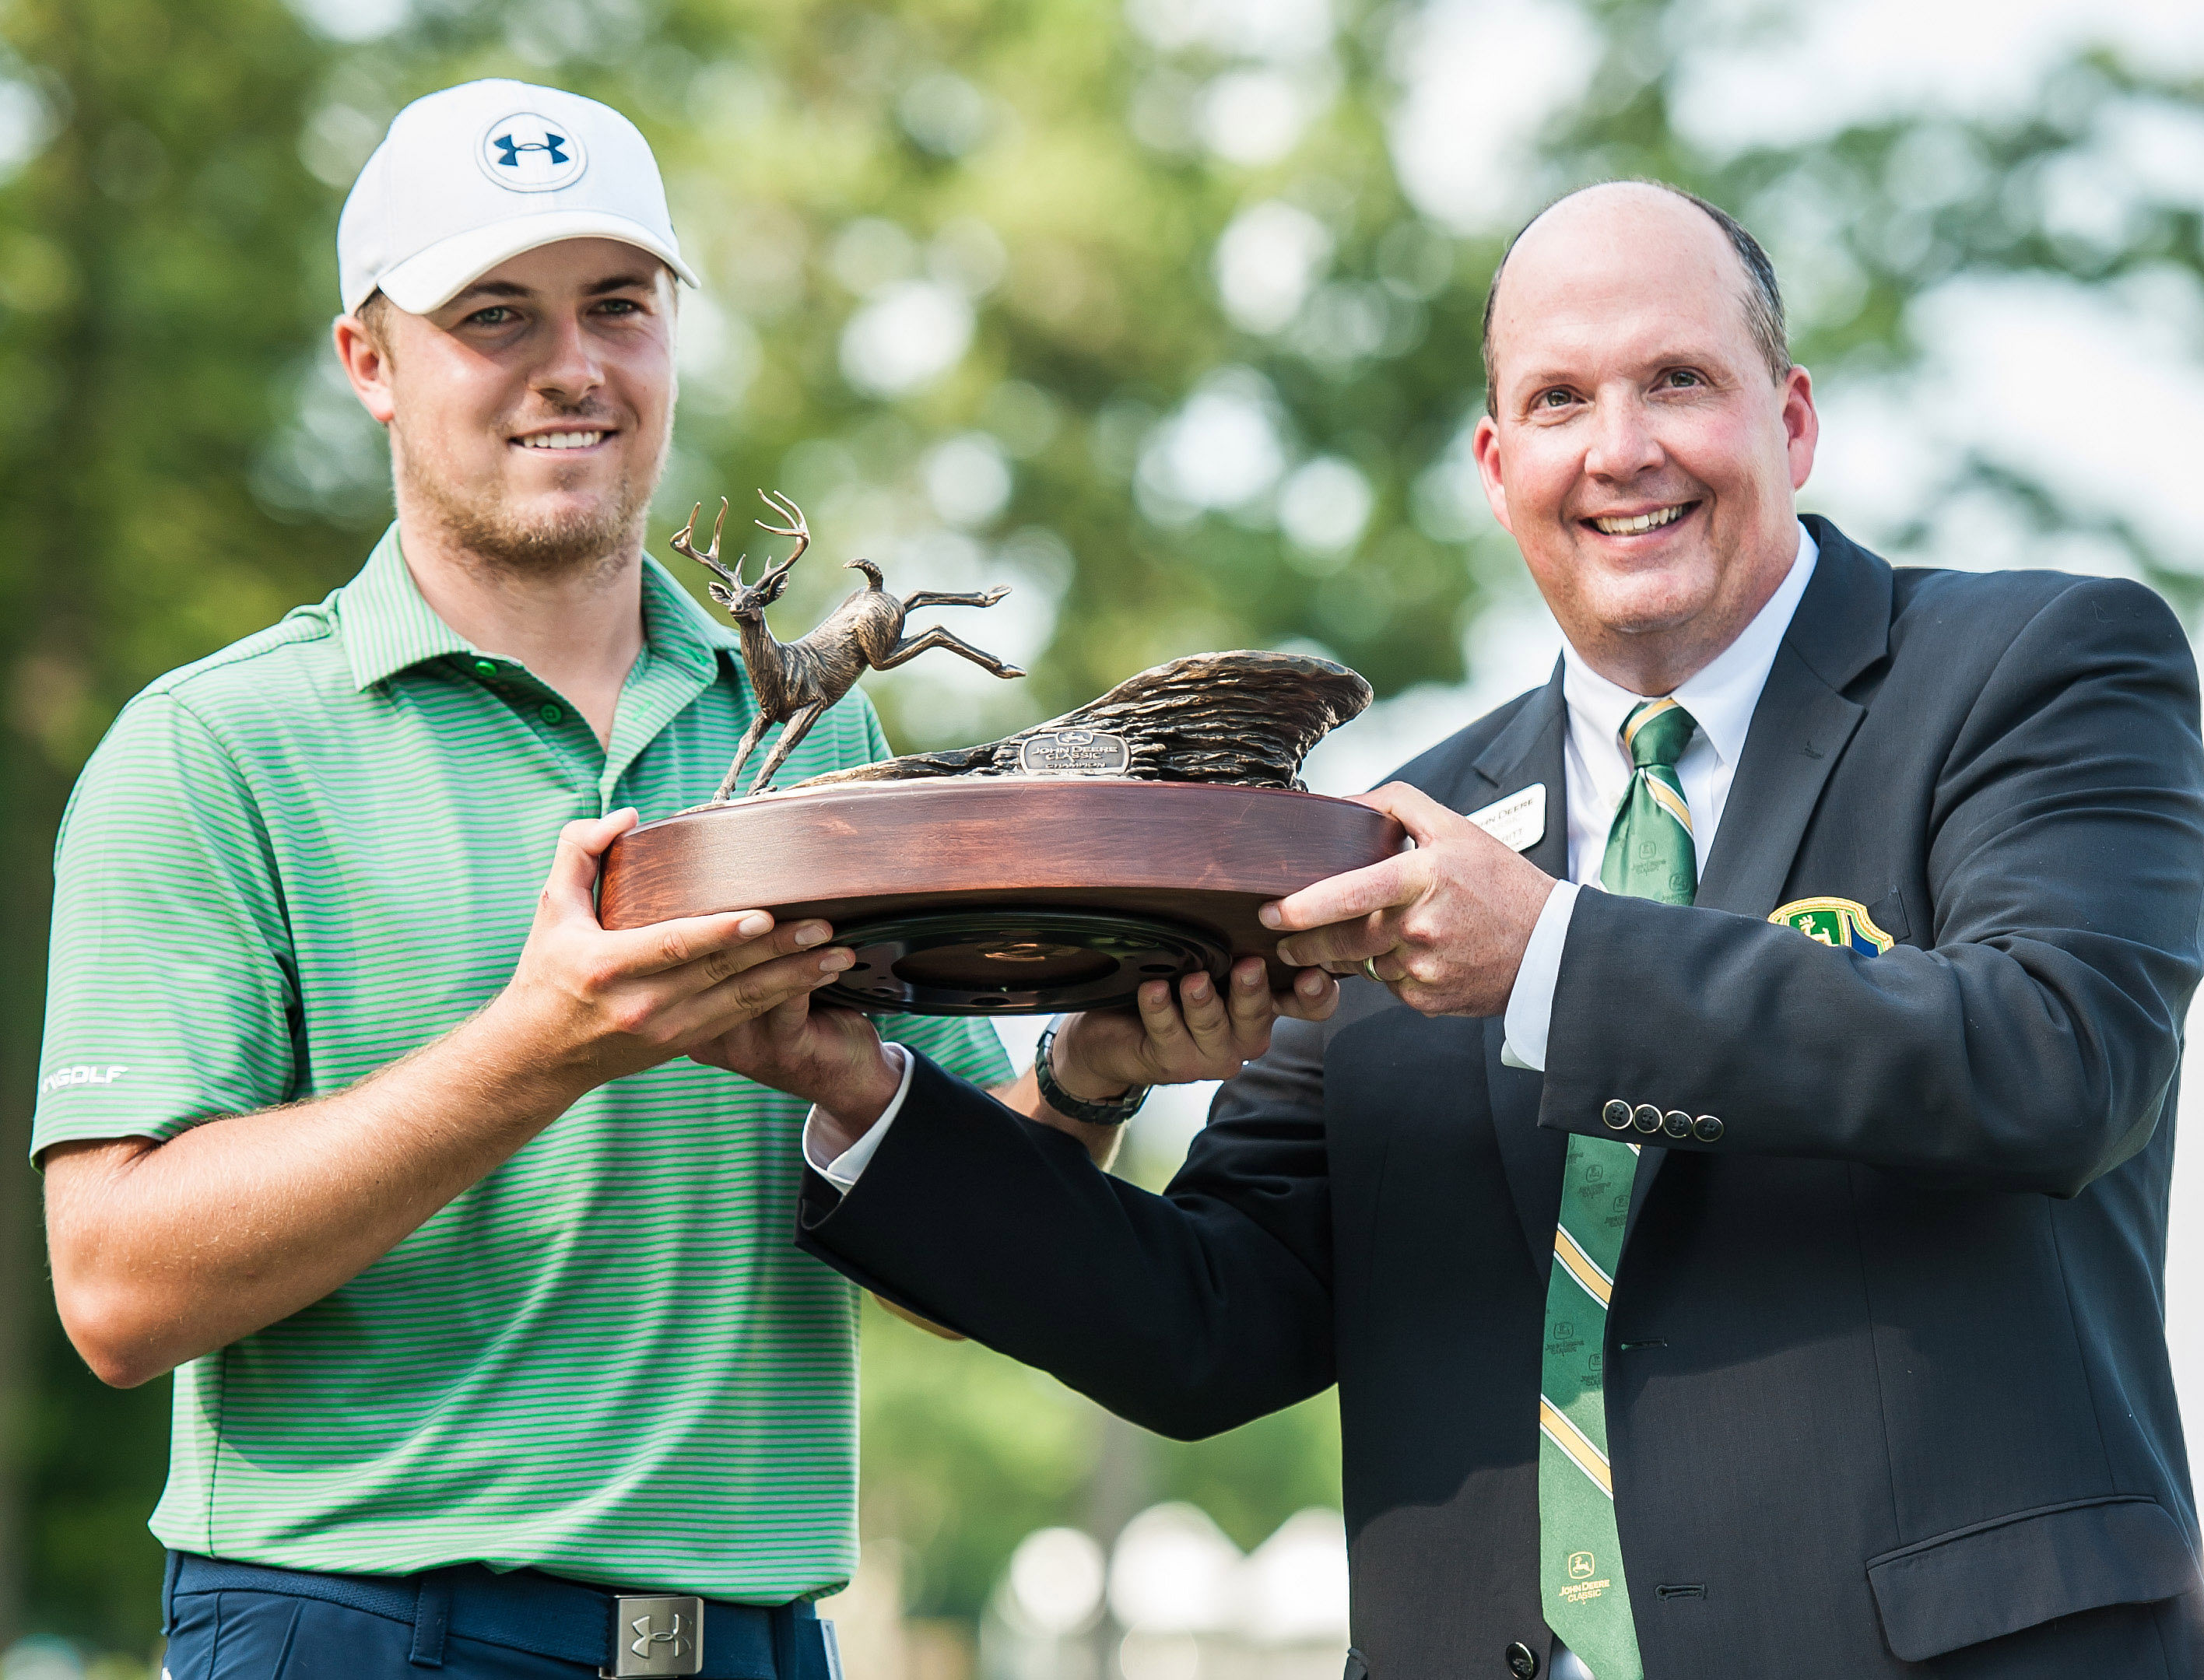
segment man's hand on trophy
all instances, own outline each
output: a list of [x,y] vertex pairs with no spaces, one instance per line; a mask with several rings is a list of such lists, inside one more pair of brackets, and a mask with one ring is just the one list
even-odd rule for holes
[[1365,973],[1389,987],[1401,1000],[1425,1015],[1497,1015],[1504,1011],[1525,949],[1555,880],[1464,817],[1406,784],[1391,784],[1358,797],[1358,802],[1392,815],[1407,829],[1415,846],[1382,862],[1331,878],[1260,909],[1263,923],[1291,934],[1279,944],[1279,957],[1290,964],[1318,966],[1337,974]]
[[600,925],[591,896],[601,856],[614,839],[636,824],[635,811],[566,825],[541,896],[533,926],[507,987],[465,1031],[497,1060],[529,1068],[554,1085],[561,1105],[609,1080],[656,1065],[791,1003],[799,1007],[852,961],[848,950],[825,948],[832,929],[817,920],[779,926],[763,910],[735,911],[610,932]]
[[821,1121],[840,1151],[867,1133],[894,1098],[902,1083],[902,1064],[886,1050],[869,1017],[846,1009],[815,1006],[808,993],[731,1026],[712,1038],[689,1046],[688,1053],[696,1061],[727,1070],[811,1102],[820,1111]]
[[1236,962],[1223,988],[1199,972],[1180,982],[1176,997],[1168,981],[1151,981],[1139,989],[1136,1013],[1092,1012],[1069,1017],[1059,1030],[1053,1047],[1052,1074],[1069,1095],[1084,1101],[1107,1101],[1133,1087],[1229,1079],[1268,1048],[1272,1026],[1280,1016],[1321,1020],[1336,1006],[1338,987],[1330,976],[1314,968],[1304,969],[1289,989],[1274,994],[1266,985],[1266,965],[1252,956]]

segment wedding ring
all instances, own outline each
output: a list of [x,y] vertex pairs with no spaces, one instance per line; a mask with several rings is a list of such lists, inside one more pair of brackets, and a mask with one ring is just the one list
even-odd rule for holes
[[1366,956],[1362,961],[1363,970],[1370,979],[1382,985],[1388,984],[1374,967],[1374,956]]

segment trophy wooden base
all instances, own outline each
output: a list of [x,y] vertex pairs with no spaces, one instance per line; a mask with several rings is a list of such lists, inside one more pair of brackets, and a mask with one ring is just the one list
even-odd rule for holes
[[1235,960],[1255,954],[1269,961],[1274,986],[1290,980],[1255,912],[1262,903],[1395,854],[1407,837],[1395,820],[1357,803],[1312,795],[1229,784],[1081,778],[956,778],[809,787],[692,811],[633,830],[609,850],[600,889],[600,920],[616,929],[741,908],[767,908],[781,920],[822,917],[858,960],[821,999],[874,1013],[1016,1015],[1127,1005],[1142,982],[1204,971],[1220,980]]

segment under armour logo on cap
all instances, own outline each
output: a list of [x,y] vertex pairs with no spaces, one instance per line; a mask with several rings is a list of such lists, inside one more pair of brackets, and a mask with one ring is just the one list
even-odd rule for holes
[[500,118],[486,126],[477,153],[478,161],[489,178],[509,190],[530,192],[553,191],[569,186],[581,176],[588,164],[582,140],[535,112],[520,111]]
[[504,168],[518,168],[519,161],[519,153],[524,151],[540,151],[548,152],[551,163],[562,164],[568,160],[560,147],[564,137],[548,133],[545,143],[517,143],[509,133],[497,138],[494,143],[503,153],[498,163]]

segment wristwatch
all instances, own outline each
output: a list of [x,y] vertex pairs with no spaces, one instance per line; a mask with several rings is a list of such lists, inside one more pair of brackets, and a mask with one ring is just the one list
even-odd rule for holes
[[1051,1022],[1040,1037],[1035,1053],[1034,1072],[1040,1095],[1051,1107],[1066,1116],[1090,1124],[1113,1126],[1123,1123],[1141,1109],[1151,1089],[1144,1085],[1130,1087],[1118,1097],[1099,1102],[1083,1101],[1067,1093],[1055,1079],[1051,1065],[1052,1050],[1061,1021],[1060,1018]]

